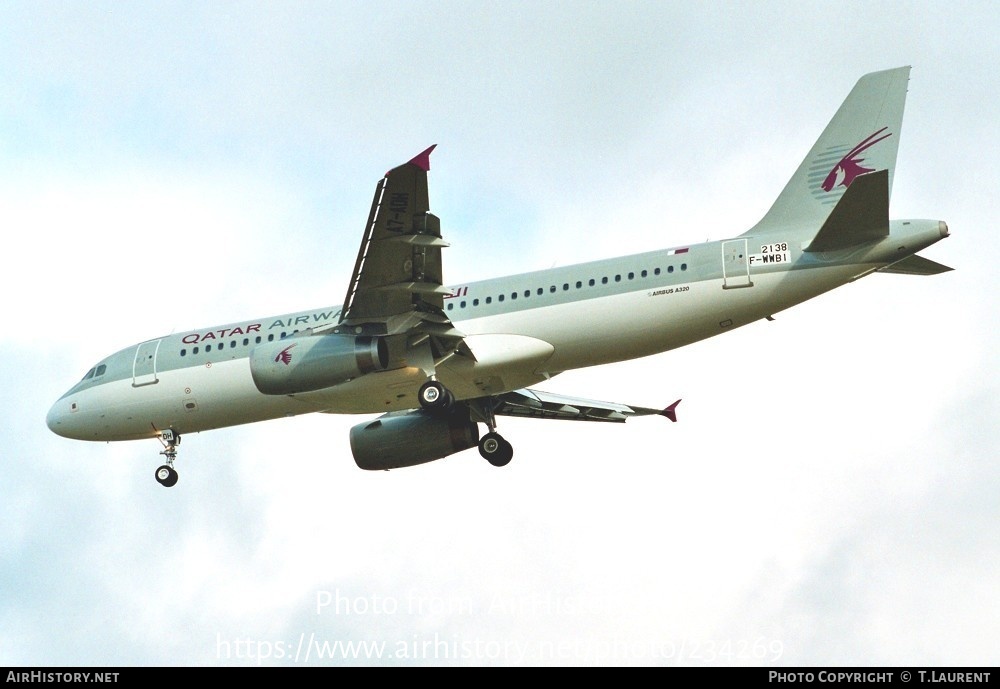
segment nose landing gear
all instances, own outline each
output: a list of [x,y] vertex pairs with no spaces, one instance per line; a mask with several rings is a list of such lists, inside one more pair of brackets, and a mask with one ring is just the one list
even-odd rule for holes
[[177,455],[177,447],[180,443],[181,438],[179,434],[170,429],[166,429],[161,431],[158,437],[165,449],[159,453],[166,458],[166,463],[157,468],[155,473],[155,477],[158,482],[165,487],[172,487],[178,482],[178,474],[172,466]]

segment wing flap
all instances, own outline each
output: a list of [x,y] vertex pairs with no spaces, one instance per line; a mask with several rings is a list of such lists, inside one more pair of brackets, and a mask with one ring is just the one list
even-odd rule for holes
[[424,282],[401,282],[397,283],[386,284],[371,288],[375,291],[388,293],[393,292],[400,292],[406,294],[414,293],[432,295],[436,294],[444,296],[452,294],[449,289],[440,285]]
[[413,331],[427,334],[442,338],[457,339],[463,339],[465,335],[449,323],[445,324],[432,322],[425,320],[412,328]]
[[429,247],[445,248],[451,245],[439,237],[424,235],[399,235],[382,239],[381,241],[401,243]]
[[623,423],[630,417],[652,415],[662,415],[676,422],[675,409],[680,399],[665,409],[656,409],[616,403],[577,398],[529,389],[522,389],[495,396],[493,413],[497,415],[566,420]]

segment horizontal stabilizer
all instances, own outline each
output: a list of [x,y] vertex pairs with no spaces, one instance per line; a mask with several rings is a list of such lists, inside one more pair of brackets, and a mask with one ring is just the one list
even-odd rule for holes
[[888,170],[882,170],[857,177],[846,190],[811,243],[805,250],[809,252],[821,252],[838,250],[881,239],[889,235],[889,181]]
[[916,275],[935,275],[953,270],[954,269],[915,254],[881,269],[878,272],[899,274]]

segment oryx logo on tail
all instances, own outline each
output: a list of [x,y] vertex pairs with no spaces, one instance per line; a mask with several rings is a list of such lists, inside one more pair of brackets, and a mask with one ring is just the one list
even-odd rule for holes
[[280,362],[286,365],[290,365],[291,359],[291,355],[290,350],[295,347],[297,343],[293,343],[284,349],[275,357],[274,362],[276,363]]
[[874,168],[866,168],[861,165],[865,158],[856,157],[872,146],[892,135],[891,132],[879,137],[888,127],[883,127],[862,141],[849,151],[830,171],[821,185],[824,191],[829,192],[838,186],[848,187],[857,176],[874,171]]

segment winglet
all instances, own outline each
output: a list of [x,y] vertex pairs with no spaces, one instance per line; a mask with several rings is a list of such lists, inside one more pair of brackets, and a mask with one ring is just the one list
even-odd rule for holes
[[437,144],[434,144],[416,156],[407,163],[412,164],[426,172],[429,171],[430,165],[429,157],[431,152],[435,149]]
[[683,400],[679,399],[673,403],[659,413],[672,421],[676,423],[677,419],[675,408]]

